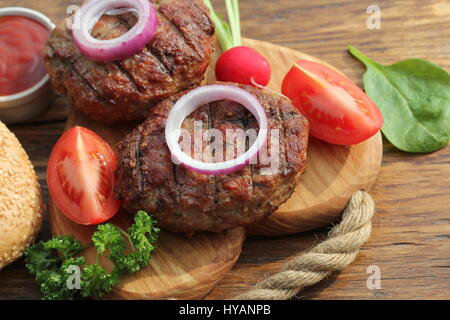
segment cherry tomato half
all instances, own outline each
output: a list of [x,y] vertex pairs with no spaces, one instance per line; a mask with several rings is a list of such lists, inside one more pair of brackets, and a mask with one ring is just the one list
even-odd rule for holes
[[121,203],[114,197],[114,171],[117,165],[117,158],[108,144],[94,132],[82,127],[74,127],[65,133],[57,142],[52,152],[48,163],[47,180],[50,194],[57,207],[71,220],[76,223],[86,225],[93,225],[101,223],[116,215]]
[[383,117],[378,108],[370,98],[356,85],[347,78],[330,68],[315,62],[300,60],[287,74],[282,85],[282,93],[291,99],[295,105],[310,122],[312,136],[330,143],[341,145],[354,145],[366,140],[379,131],[383,124]]

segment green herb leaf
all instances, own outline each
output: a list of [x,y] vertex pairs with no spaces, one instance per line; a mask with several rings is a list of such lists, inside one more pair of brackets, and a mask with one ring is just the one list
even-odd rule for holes
[[134,218],[135,223],[129,228],[127,232],[121,231],[129,240],[133,251],[127,255],[125,254],[110,254],[116,267],[120,273],[128,273],[135,272],[150,263],[151,255],[155,248],[156,247],[152,244],[156,242],[159,229],[154,227],[156,223],[145,211],[139,211]]
[[[67,272],[68,267],[72,265],[81,266],[86,263],[85,257],[72,257],[77,254],[85,248],[77,239],[71,237],[54,237],[46,242],[40,242],[27,248],[25,255],[26,266],[30,273],[34,275],[39,283],[44,300],[66,300],[73,299],[77,296],[77,292],[67,287],[67,281],[71,274]],[[63,255],[65,260],[59,257],[56,250],[57,250]]]
[[96,248],[98,253],[105,253],[107,249],[112,257],[113,257],[122,255],[125,250],[126,246],[125,241],[124,241],[118,228],[111,224],[105,224],[99,226],[97,231],[92,235],[92,240]]
[[149,264],[151,256],[151,253],[157,248],[152,244],[156,243],[157,237],[160,230],[155,227],[156,221],[152,219],[143,211],[140,211],[134,216],[135,223],[130,227],[128,231],[130,235],[135,251],[133,252],[136,266],[142,267]]
[[76,291],[69,289],[67,285],[67,281],[70,275],[69,273],[65,273],[63,269],[51,269],[47,270],[43,270],[37,275],[36,280],[40,283],[40,287],[42,295],[43,295],[42,300],[70,300],[74,299],[76,295]]
[[84,297],[104,297],[106,293],[111,291],[114,285],[118,283],[119,277],[116,272],[110,273],[106,272],[103,267],[96,264],[94,265],[90,265],[84,268],[82,272],[81,279],[81,295]]
[[381,110],[385,121],[382,132],[391,143],[402,151],[420,153],[433,152],[447,145],[450,140],[450,77],[449,73],[431,62],[419,59],[405,60],[389,66],[381,65],[372,60],[350,45],[349,52],[366,65],[367,69],[363,79],[366,92]]
[[45,249],[53,249],[59,251],[63,256],[67,258],[79,253],[87,247],[83,246],[80,241],[76,239],[72,236],[56,236],[51,239],[44,244]]
[[[100,264],[86,265],[86,258],[77,255],[87,247],[82,245],[80,241],[71,236],[63,237],[54,237],[46,242],[41,242],[29,247],[25,252],[26,267],[36,278],[40,286],[44,299],[54,300],[67,299],[74,299],[78,297],[102,297],[117,284],[121,276],[127,273],[138,271],[150,263],[151,254],[155,248],[154,244],[157,240],[159,229],[155,227],[156,222],[145,211],[139,211],[135,216],[135,222],[126,232],[111,224],[100,225],[92,237],[92,241],[96,248],[97,254],[102,254],[108,257],[114,264],[114,270],[109,274]],[[81,272],[80,277],[80,289],[69,289],[68,282],[73,273],[69,271],[72,266],[78,266]],[[123,237],[127,238],[131,251],[126,255],[126,243]],[[57,252],[61,253],[59,257]]]
[[58,265],[60,261],[59,257],[57,255],[53,250],[45,248],[44,243],[40,242],[27,248],[24,253],[25,257],[26,266],[30,273],[34,275],[39,274],[42,270],[51,269]]

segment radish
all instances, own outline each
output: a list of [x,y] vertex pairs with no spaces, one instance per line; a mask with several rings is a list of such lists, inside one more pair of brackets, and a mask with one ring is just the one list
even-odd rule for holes
[[210,0],[204,0],[205,5],[210,9],[211,14],[211,18],[216,27],[216,33],[221,47],[224,52],[217,61],[215,70],[217,80],[225,82],[231,82],[256,86],[256,87],[267,86],[270,81],[271,75],[271,67],[268,61],[260,54],[255,50],[246,46],[242,46],[241,37],[239,6],[238,0],[225,0],[229,21],[228,23],[222,20],[220,16],[214,10]]

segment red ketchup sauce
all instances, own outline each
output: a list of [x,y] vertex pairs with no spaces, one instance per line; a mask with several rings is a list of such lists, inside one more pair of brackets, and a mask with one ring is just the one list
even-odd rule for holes
[[12,95],[28,89],[39,82],[46,74],[43,58],[45,44],[51,32],[45,27],[39,23],[29,18],[18,16],[5,16],[0,18],[0,96]]

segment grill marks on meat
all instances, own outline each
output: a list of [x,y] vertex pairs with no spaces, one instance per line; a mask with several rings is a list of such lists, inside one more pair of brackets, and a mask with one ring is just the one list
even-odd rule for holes
[[[49,62],[50,66],[49,67],[57,70],[52,76],[58,80],[52,82],[56,90],[63,94],[67,95],[69,102],[73,105],[77,105],[80,100],[94,111],[103,108],[103,105],[110,103],[107,100],[103,101],[103,100],[89,82],[85,80],[83,76],[73,67],[73,64],[59,60],[53,60]],[[78,92],[78,95],[73,94],[69,94],[69,91],[69,87],[71,92]]]
[[178,1],[176,6],[174,6],[175,0],[163,2],[159,2],[159,10],[163,16],[175,26],[175,29],[179,30],[184,38],[186,43],[196,52],[201,59],[205,59],[205,53],[203,48],[208,44],[210,36],[214,34],[214,29],[204,12],[197,7],[194,2]]
[[[280,129],[280,169],[276,174],[267,176],[262,173],[270,164],[264,165],[260,163],[247,166],[241,171],[225,175],[206,175],[197,173],[172,163],[170,153],[166,144],[164,131],[167,116],[175,103],[184,94],[179,94],[161,103],[152,110],[147,120],[119,144],[119,165],[116,173],[117,181],[116,193],[128,211],[147,210],[155,214],[161,226],[176,232],[213,231],[220,231],[236,226],[251,224],[274,211],[290,197],[305,166],[309,126],[306,119],[294,108],[291,102],[279,96],[248,86],[240,86],[256,96],[265,109],[270,129]],[[256,119],[243,107],[237,103],[224,100],[208,104],[198,109],[185,120],[182,127],[189,130],[193,136],[194,121],[201,120],[205,130],[213,128],[221,131],[225,139],[227,129],[240,129],[245,131],[249,128],[259,128]],[[142,141],[140,145],[135,144],[139,136]],[[203,149],[207,146],[209,142],[204,142]]]
[[[178,205],[183,208],[183,211],[189,215],[195,215],[195,214],[200,206],[204,212],[208,212],[215,209],[215,199],[214,177],[210,175],[205,175],[197,173],[193,171],[187,170],[179,166],[175,166],[174,171],[175,172],[178,184]],[[208,106],[203,106],[195,111],[183,124],[182,128],[193,132],[195,121],[201,121],[202,125],[202,130],[208,130],[209,116]],[[190,141],[194,141],[192,137]]]
[[[197,0],[176,1],[172,0],[152,0],[158,11],[158,29],[153,40],[140,52],[125,60],[111,63],[96,62],[88,59],[79,52],[67,31],[61,27],[57,28],[50,38],[46,58],[47,68],[55,88],[63,94],[67,95],[72,104],[96,121],[110,123],[144,119],[154,105],[178,92],[199,84],[210,62],[210,56],[213,50],[214,29],[203,4]],[[117,16],[103,15],[92,31],[94,37],[105,40],[118,37],[127,32],[136,22],[137,18],[131,12]],[[72,81],[83,81],[81,85]]]
[[[215,176],[216,197],[217,207],[221,209],[217,219],[221,224],[230,225],[236,218],[235,214],[237,213],[241,216],[240,219],[244,224],[248,219],[250,200],[253,196],[251,171],[250,166],[246,166],[243,170],[227,175],[219,175]],[[237,103],[225,100],[216,102],[210,104],[211,112],[212,116],[211,127],[221,131],[224,138],[227,138],[226,130],[239,130],[246,131],[245,120],[249,115],[247,110]],[[223,154],[226,155],[226,144],[224,144]],[[243,153],[237,153],[235,157],[240,155]],[[247,151],[247,142],[245,148]]]

